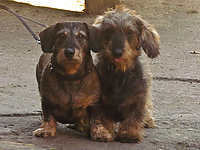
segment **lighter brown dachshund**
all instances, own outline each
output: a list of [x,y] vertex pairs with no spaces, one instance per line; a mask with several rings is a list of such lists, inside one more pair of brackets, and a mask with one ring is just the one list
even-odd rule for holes
[[[150,97],[150,83],[151,79],[148,74],[141,60],[141,50],[142,48],[149,58],[155,58],[159,53],[159,41],[160,37],[154,27],[142,19],[131,10],[127,9],[122,6],[117,6],[115,10],[108,11],[103,15],[97,18],[94,24],[100,31],[102,40],[101,49],[98,56],[97,70],[99,72],[102,89],[99,108],[92,113],[93,117],[91,125],[91,139],[99,141],[112,141],[115,139],[121,142],[137,142],[143,139],[143,127],[154,127],[154,120],[151,114],[152,105]],[[119,127],[116,130],[115,127]]]

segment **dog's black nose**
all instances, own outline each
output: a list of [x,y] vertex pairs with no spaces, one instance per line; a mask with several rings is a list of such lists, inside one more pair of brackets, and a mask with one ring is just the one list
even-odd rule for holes
[[121,49],[114,49],[116,50],[112,50],[114,51],[112,52],[115,58],[118,58],[122,56],[123,52],[123,50]]
[[74,56],[75,52],[76,51],[72,48],[69,48],[65,50],[65,56],[68,58],[72,58]]

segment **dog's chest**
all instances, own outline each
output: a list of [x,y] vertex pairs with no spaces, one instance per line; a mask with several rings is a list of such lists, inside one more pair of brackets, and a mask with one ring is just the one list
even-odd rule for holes
[[70,94],[70,93],[73,94],[75,92],[80,90],[81,86],[81,82],[79,81],[70,81],[72,82],[68,81],[61,81],[64,83],[62,83],[64,90]]
[[52,110],[54,116],[59,122],[66,123],[73,123],[79,118],[87,115],[85,108],[88,107],[84,105],[86,105],[86,100],[87,100],[82,90],[82,84],[80,81],[76,82],[62,81],[62,85],[61,83],[60,85],[64,94],[63,97],[61,94],[58,98],[57,101],[54,101],[54,106]]
[[135,79],[134,74],[128,73],[129,72],[125,73],[113,73],[107,74],[107,76],[106,78],[102,78],[102,84],[103,90],[106,95],[110,97],[111,95],[114,99],[118,99],[120,95],[126,96],[131,94],[134,91],[130,92],[127,92],[131,90],[130,89],[134,90],[134,87],[136,83]]
[[72,100],[77,96],[82,94],[82,82],[80,81],[62,81],[62,85],[61,83],[63,91],[65,91],[66,94],[69,95],[70,99],[70,101],[74,101]]
[[125,101],[144,91],[146,86],[146,81],[143,76],[142,69],[140,68],[134,68],[133,70],[125,71],[127,72],[122,72],[118,71],[118,72],[111,70],[103,71],[107,69],[103,68],[105,69],[101,71],[101,75],[102,91],[102,101],[106,103],[108,103],[112,105],[114,104],[121,105],[127,102]]

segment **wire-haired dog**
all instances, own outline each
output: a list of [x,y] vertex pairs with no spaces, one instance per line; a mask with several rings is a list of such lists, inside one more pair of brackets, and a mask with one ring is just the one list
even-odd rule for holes
[[74,22],[66,22],[62,23],[58,23],[46,29],[40,33],[41,43],[42,49],[44,53],[41,56],[39,62],[37,66],[36,74],[42,103],[43,121],[40,127],[34,133],[35,136],[47,137],[56,135],[56,128],[57,122],[65,123],[70,124],[75,124],[76,128],[80,130],[89,130],[89,123],[88,116],[90,112],[90,107],[96,104],[95,103],[99,101],[100,87],[100,83],[98,75],[95,68],[93,64],[92,58],[90,54],[90,49],[96,52],[100,49],[100,43],[98,40],[98,29],[86,23]]
[[[99,16],[96,20],[94,24],[100,30],[102,39],[102,47],[99,53],[99,61],[97,66],[101,81],[102,91],[100,101],[100,107],[96,111],[92,113],[96,118],[91,122],[91,137],[93,140],[104,141],[112,141],[115,139],[122,142],[137,142],[143,139],[143,126],[154,127],[154,121],[150,113],[152,104],[149,98],[150,93],[149,92],[150,80],[145,72],[143,64],[140,59],[141,51],[141,46],[149,58],[155,58],[159,53],[159,35],[155,29],[150,24],[143,20],[131,10],[127,9],[122,6],[116,6],[117,9],[106,12],[104,16]],[[114,128],[114,123],[119,122],[117,132]],[[113,133],[116,131],[116,135]]]

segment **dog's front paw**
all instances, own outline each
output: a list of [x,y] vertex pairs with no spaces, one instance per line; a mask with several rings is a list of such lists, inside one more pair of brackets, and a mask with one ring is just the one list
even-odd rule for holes
[[33,131],[33,135],[37,137],[51,137],[56,136],[56,129],[54,128],[38,128],[37,130]]
[[143,137],[141,131],[132,131],[134,132],[126,131],[121,132],[123,131],[121,131],[119,132],[118,133],[116,137],[116,141],[119,141],[123,143],[136,143],[142,140]]
[[101,125],[99,125],[95,127],[91,127],[90,135],[92,140],[96,141],[105,142],[112,142],[114,139],[110,132]]
[[145,120],[143,124],[143,127],[147,128],[151,128],[156,127],[156,125],[154,119],[151,117],[152,118],[148,118],[148,120]]

